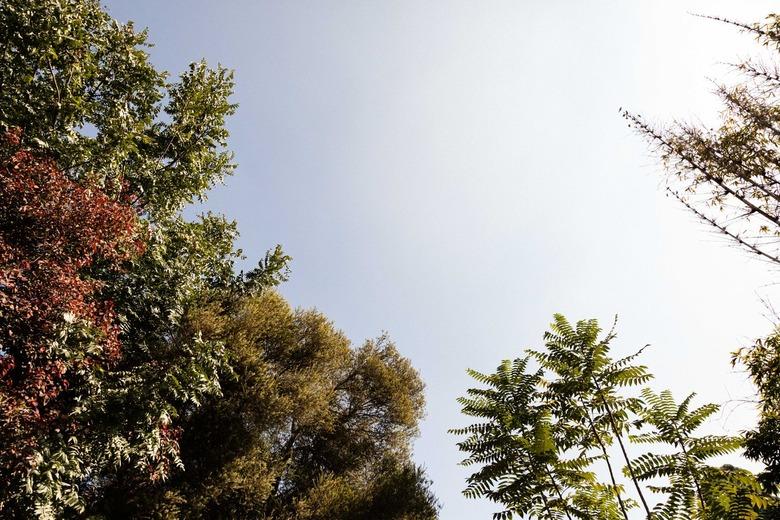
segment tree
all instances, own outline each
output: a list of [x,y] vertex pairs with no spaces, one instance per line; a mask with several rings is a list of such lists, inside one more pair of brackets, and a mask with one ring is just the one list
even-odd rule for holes
[[136,32],[132,24],[122,25],[102,10],[97,0],[7,0],[0,10],[0,38],[4,43],[0,58],[0,126],[22,128],[23,145],[46,149],[61,169],[74,179],[90,179],[111,194],[124,190],[136,196],[145,214],[155,220],[172,216],[186,204],[203,197],[206,190],[233,170],[232,155],[227,149],[225,120],[237,107],[227,101],[233,86],[231,72],[221,67],[210,69],[203,62],[191,64],[176,83],[167,82],[168,73],[156,70],[149,61],[146,31]]
[[[707,459],[733,452],[742,446],[742,439],[737,437],[719,436],[693,437],[692,433],[709,417],[720,409],[717,405],[708,404],[689,411],[690,403],[696,394],[691,394],[678,405],[668,390],[657,394],[646,387],[641,393],[646,406],[639,411],[639,424],[650,427],[651,431],[635,435],[631,438],[636,443],[665,445],[679,451],[668,453],[646,453],[636,459],[637,479],[644,480],[661,477],[668,477],[668,485],[649,487],[653,491],[667,494],[667,500],[656,509],[659,518],[676,518],[688,515],[703,518],[709,517],[712,510],[720,504],[726,514],[734,512],[727,501],[720,500],[720,495],[712,492],[704,494],[704,482],[711,484],[705,489],[714,490],[712,483],[718,471],[705,465]],[[748,502],[746,514],[738,517],[745,518],[765,507],[765,502]],[[752,484],[757,482],[750,474]]]
[[0,289],[0,435],[3,440],[0,461],[0,512],[13,499],[9,497],[37,475],[51,472],[49,493],[61,494],[65,503],[76,504],[79,499],[72,482],[60,482],[61,477],[81,477],[79,464],[72,456],[55,465],[41,455],[47,450],[48,438],[55,437],[73,449],[75,444],[68,439],[82,432],[76,424],[83,418],[76,388],[93,388],[96,373],[114,368],[121,356],[120,333],[113,302],[104,294],[104,283],[89,276],[90,269],[98,268],[104,272],[122,273],[124,263],[144,252],[136,212],[125,202],[112,200],[98,188],[79,184],[67,178],[50,159],[19,147],[20,132],[7,132],[0,147]]
[[[625,395],[626,389],[646,382],[652,377],[644,366],[632,364],[638,353],[614,361],[608,354],[614,331],[599,339],[600,329],[595,320],[584,320],[572,325],[562,316],[556,315],[542,350],[526,351],[540,365],[529,372],[529,358],[503,362],[494,374],[469,373],[488,388],[469,388],[468,397],[460,399],[464,414],[480,418],[480,422],[451,432],[468,437],[457,446],[468,455],[463,465],[481,464],[481,468],[469,477],[465,495],[471,497],[484,496],[505,506],[494,518],[509,519],[515,516],[543,519],[629,519],[629,509],[641,507],[646,518],[677,519],[770,518],[776,499],[762,490],[753,474],[731,467],[718,468],[707,465],[709,458],[738,450],[743,440],[724,436],[695,437],[693,433],[718,407],[711,404],[689,411],[693,394],[677,406],[669,392],[655,393],[645,387],[641,398]],[[615,477],[613,454],[608,448],[616,442],[624,460],[623,474],[633,482],[633,494]],[[625,450],[627,441],[652,445],[662,450],[631,459]],[[651,508],[647,504],[647,490],[665,495],[665,499]],[[602,464],[611,481],[600,483],[593,469]]]
[[[470,455],[461,463],[466,466],[481,464],[481,468],[468,478],[464,495],[470,498],[485,497],[506,507],[493,516],[498,519],[512,518],[513,514],[535,518],[575,517],[580,509],[572,506],[572,491],[597,485],[594,473],[585,470],[595,460],[587,455],[567,460],[563,457],[578,444],[582,430],[551,414],[554,404],[547,402],[543,388],[543,370],[528,371],[529,358],[505,360],[493,374],[486,375],[473,370],[468,371],[472,377],[488,387],[467,389],[468,396],[457,399],[465,415],[479,418],[481,422],[462,428],[450,430],[455,434],[468,436],[457,447]],[[609,488],[610,499],[614,502],[614,488]]]
[[182,420],[181,457],[186,470],[161,483],[133,482],[120,475],[111,485],[105,499],[95,511],[108,518],[159,515],[165,517],[208,518],[222,517],[241,518],[378,519],[411,520],[436,518],[437,504],[423,473],[410,462],[410,444],[423,410],[423,384],[409,362],[401,356],[385,335],[356,349],[323,315],[315,311],[294,310],[274,291],[265,291],[226,301],[221,295],[191,311],[187,323],[206,338],[220,339],[227,347],[232,374],[223,378],[222,396],[210,398]]
[[757,340],[753,346],[740,350],[734,354],[733,362],[744,365],[757,388],[758,392],[760,417],[757,428],[746,433],[745,447],[747,457],[761,462],[766,466],[759,478],[769,492],[780,493],[780,331],[776,331],[766,338]]
[[[207,214],[187,222],[179,211],[232,171],[234,166],[226,146],[225,120],[236,108],[228,100],[233,85],[231,72],[219,67],[212,70],[202,63],[192,64],[174,84],[148,62],[146,34],[112,20],[95,0],[11,0],[0,3],[0,127],[16,136],[21,151],[35,157],[50,174],[43,186],[52,190],[36,219],[74,226],[60,231],[66,251],[51,249],[59,238],[38,233],[36,249],[3,250],[4,276],[16,277],[25,253],[37,267],[41,255],[53,255],[51,265],[81,285],[55,284],[8,297],[10,281],[20,287],[18,279],[3,280],[3,316],[15,319],[9,307],[36,309],[42,300],[53,303],[38,332],[30,330],[3,346],[3,382],[17,388],[30,364],[19,357],[22,343],[56,365],[46,368],[40,386],[52,391],[45,400],[44,416],[60,414],[69,427],[17,428],[16,390],[3,390],[3,422],[14,434],[0,437],[0,452],[8,454],[17,442],[34,452],[19,459],[2,457],[1,474],[16,484],[0,487],[0,516],[51,517],[79,511],[102,494],[104,486],[120,470],[142,481],[164,480],[179,465],[180,415],[220,391],[219,376],[226,367],[225,347],[184,326],[185,313],[207,291],[244,283],[233,271],[235,225],[218,216]],[[116,215],[130,215],[136,234],[144,240],[136,254],[122,256],[125,231]],[[17,222],[13,207],[4,197],[1,228],[20,233],[34,224]],[[57,365],[63,356],[81,352],[100,360],[84,364],[75,378],[74,367]],[[91,246],[92,231],[118,232],[116,240]],[[79,297],[96,309],[78,311]],[[283,253],[271,254],[274,265],[285,262]],[[62,342],[79,348],[64,354]],[[6,186],[21,194],[24,187]],[[68,372],[54,376],[52,369]],[[5,247],[22,247],[12,241]]]
[[232,72],[193,62],[175,83],[149,63],[147,34],[111,19],[95,0],[10,0],[0,3],[0,125],[12,150],[3,156],[0,177],[0,296],[2,324],[0,361],[0,516],[54,518],[93,515],[119,516],[420,519],[436,517],[437,505],[423,471],[410,462],[410,443],[423,409],[422,381],[385,336],[356,349],[318,312],[295,312],[268,289],[286,279],[289,259],[278,245],[248,273],[234,272],[236,224],[209,213],[187,221],[180,211],[234,170],[224,121],[234,112]]
[[545,333],[546,352],[529,350],[530,354],[539,361],[542,367],[551,371],[558,378],[549,383],[549,400],[557,405],[555,412],[573,422],[587,426],[586,435],[578,442],[584,447],[598,446],[609,472],[612,485],[623,515],[627,517],[627,510],[621,496],[607,452],[607,447],[615,441],[619,444],[626,466],[646,514],[650,517],[650,510],[639,485],[624,445],[623,435],[628,429],[628,412],[637,410],[640,404],[636,398],[623,398],[618,390],[622,387],[643,384],[652,378],[645,366],[635,366],[629,364],[639,353],[614,361],[609,357],[610,343],[614,337],[614,330],[609,332],[602,340],[597,339],[601,330],[596,320],[579,321],[574,328],[562,315],[555,315],[551,330]]
[[[777,63],[765,63],[753,60],[747,60],[733,66],[745,77],[744,81],[734,86],[719,85],[716,92],[724,104],[719,128],[708,129],[701,125],[678,122],[666,127],[653,127],[642,118],[627,111],[622,113],[631,125],[654,146],[667,171],[667,192],[678,199],[698,217],[747,250],[774,264],[780,264],[780,137],[780,106],[776,100],[780,89],[780,70]],[[780,50],[780,15],[770,15],[764,23],[751,25],[729,22],[754,35],[763,46],[776,53]]]
[[[780,263],[780,106],[777,101],[780,90],[780,66],[777,61],[777,54],[780,50],[780,16],[772,14],[763,23],[745,24],[714,18],[719,21],[729,23],[754,36],[775,58],[769,61],[745,60],[732,66],[744,77],[741,82],[733,86],[719,85],[716,92],[724,104],[719,127],[710,129],[698,124],[677,123],[659,128],[651,126],[635,114],[623,112],[630,124],[654,146],[666,168],[667,191],[679,200],[697,216],[743,248],[776,266]],[[746,455],[767,467],[761,478],[767,493],[776,493],[780,487],[780,422],[778,408],[774,398],[780,388],[780,372],[777,368],[777,332],[734,355],[733,362],[744,364],[758,389],[761,414],[757,428],[746,435]]]

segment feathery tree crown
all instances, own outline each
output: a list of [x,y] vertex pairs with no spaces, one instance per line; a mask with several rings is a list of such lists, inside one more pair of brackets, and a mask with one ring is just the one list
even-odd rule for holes
[[[641,351],[616,360],[609,356],[615,328],[602,338],[596,320],[582,320],[573,325],[558,314],[545,337],[545,349],[527,351],[528,357],[503,362],[492,375],[468,371],[484,387],[469,389],[459,402],[465,415],[478,418],[477,423],[450,431],[467,437],[457,446],[469,455],[461,464],[480,467],[469,477],[464,494],[470,498],[485,497],[504,506],[493,518],[502,520],[518,517],[544,519],[629,519],[638,508],[644,518],[659,519],[772,518],[768,508],[777,502],[749,472],[731,467],[718,468],[707,465],[711,458],[733,452],[742,446],[742,438],[724,436],[695,436],[697,428],[719,408],[711,404],[690,410],[693,394],[677,405],[668,391],[657,394],[646,388],[638,396],[630,390],[649,381],[652,377],[645,366],[632,364]],[[652,445],[656,450],[634,457],[629,456],[628,442]],[[623,476],[631,485],[626,487],[616,470],[615,461],[623,458]],[[651,507],[649,492],[660,493],[663,500]],[[608,475],[608,482],[599,482],[598,474]]]

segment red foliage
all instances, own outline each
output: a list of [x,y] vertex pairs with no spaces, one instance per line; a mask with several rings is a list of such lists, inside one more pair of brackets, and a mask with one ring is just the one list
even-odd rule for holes
[[[97,187],[72,181],[49,159],[29,150],[20,149],[18,132],[7,132],[0,140],[0,435],[4,466],[15,458],[17,465],[35,444],[35,436],[53,428],[66,428],[70,398],[66,392],[79,370],[110,367],[120,356],[119,331],[112,302],[101,294],[102,285],[96,273],[120,272],[122,263],[141,253],[143,246],[138,233],[138,216],[130,204],[113,200]],[[51,346],[68,321],[87,322],[97,333],[99,349],[72,357],[64,356]],[[12,451],[17,457],[6,458]]]

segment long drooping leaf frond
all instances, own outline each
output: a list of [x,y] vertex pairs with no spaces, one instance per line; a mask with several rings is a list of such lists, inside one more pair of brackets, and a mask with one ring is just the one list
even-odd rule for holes
[[484,497],[503,505],[505,509],[493,515],[498,519],[510,518],[514,515],[531,518],[550,519],[572,519],[569,494],[572,487],[595,478],[587,469],[590,459],[563,460],[561,456],[566,434],[565,430],[559,428],[540,392],[543,374],[542,370],[528,371],[528,358],[504,361],[492,375],[469,370],[469,375],[487,387],[469,389],[466,396],[459,399],[463,413],[481,421],[463,428],[453,429],[451,433],[468,436],[457,446],[470,455],[461,463],[466,466],[481,465],[479,469],[468,478],[464,494],[470,498]]
[[635,460],[636,477],[641,480],[662,478],[666,483],[650,487],[654,490],[666,494],[667,499],[656,507],[654,514],[659,519],[757,518],[766,503],[759,498],[752,500],[748,499],[750,483],[745,480],[749,474],[758,487],[756,497],[760,496],[760,488],[752,475],[742,470],[727,473],[706,465],[708,459],[734,452],[741,447],[742,439],[738,437],[722,436],[705,436],[697,437],[693,435],[700,425],[720,408],[715,404],[707,404],[691,410],[691,402],[696,394],[691,394],[680,403],[676,403],[670,391],[666,390],[657,394],[647,388],[641,393],[646,406],[641,410],[639,423],[650,430],[633,436],[632,440],[638,443],[662,444],[673,448],[671,453],[646,453]]

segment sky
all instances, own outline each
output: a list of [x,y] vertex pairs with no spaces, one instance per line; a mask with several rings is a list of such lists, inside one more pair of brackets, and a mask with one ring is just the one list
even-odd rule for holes
[[519,357],[525,348],[537,347],[555,311],[573,319],[598,318],[606,327],[620,315],[614,355],[625,355],[651,343],[642,360],[655,373],[654,390],[670,389],[680,398],[695,390],[701,401],[726,405],[706,427],[709,433],[736,433],[751,426],[753,411],[734,402],[751,394],[745,374],[730,367],[730,353],[771,329],[762,299],[772,300],[778,273],[727,244],[664,195],[661,170],[642,138],[632,132],[618,112],[622,106],[653,121],[714,121],[719,108],[713,82],[737,79],[725,64],[756,53],[754,40],[726,25],[691,16],[698,12],[752,23],[772,12],[775,2],[708,0],[613,0],[409,1],[111,0],[105,3],[112,16],[149,29],[152,62],[176,75],[199,58],[235,69],[237,113],[229,122],[230,144],[239,165],[235,175],[211,192],[206,207],[238,221],[247,268],[278,242],[293,258],[291,280],[280,289],[293,305],[320,309],[357,344],[386,330],[426,381],[427,413],[415,446],[415,460],[427,469],[446,520],[487,519],[498,507],[484,500],[468,500],[459,494],[470,471],[457,465],[462,457],[447,429],[467,424],[455,400],[474,384],[464,370],[492,371],[502,359]]

